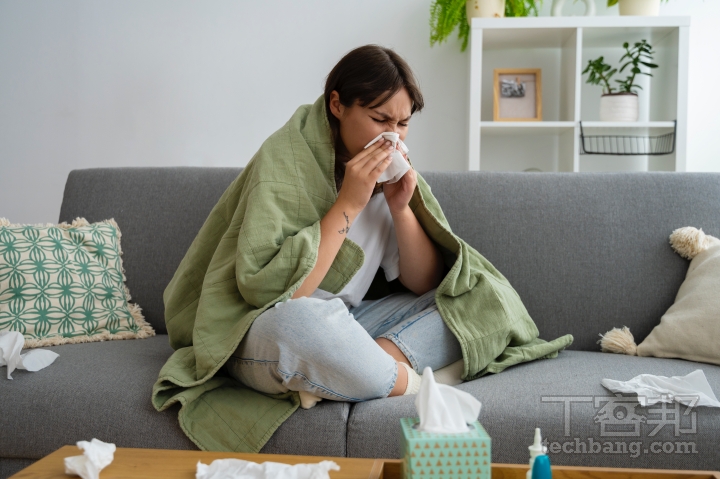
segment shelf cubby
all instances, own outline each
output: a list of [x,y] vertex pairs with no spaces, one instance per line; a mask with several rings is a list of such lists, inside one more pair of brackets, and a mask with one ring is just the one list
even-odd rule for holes
[[[689,17],[561,17],[473,19],[470,46],[470,120],[468,169],[499,171],[684,171],[687,127],[687,84]],[[635,42],[646,38],[656,52],[654,61],[661,66],[652,72],[654,77],[640,77],[640,122],[612,123],[599,121],[600,87],[585,84],[582,72],[589,59],[604,55],[608,61],[617,63],[623,52],[622,42]],[[540,68],[542,72],[542,96],[543,118],[538,122],[493,122],[493,71],[497,68]],[[677,121],[672,154],[652,157],[644,156],[625,157],[604,155],[581,155],[580,121],[587,135],[645,136],[660,135],[672,132]]]

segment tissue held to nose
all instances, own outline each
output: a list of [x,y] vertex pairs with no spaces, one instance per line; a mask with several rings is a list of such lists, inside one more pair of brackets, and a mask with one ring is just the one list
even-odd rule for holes
[[477,420],[482,405],[478,400],[468,393],[447,385],[436,383],[431,368],[427,366],[423,372],[420,390],[415,399],[415,403],[420,419],[419,430],[434,433],[460,433],[469,431],[468,425]]
[[410,166],[401,153],[396,148],[397,145],[405,155],[409,150],[405,144],[399,138],[399,134],[394,132],[384,132],[377,136],[364,147],[365,149],[380,140],[385,139],[391,142],[394,149],[391,155],[392,162],[376,181],[379,183],[394,183],[400,180],[410,168]]

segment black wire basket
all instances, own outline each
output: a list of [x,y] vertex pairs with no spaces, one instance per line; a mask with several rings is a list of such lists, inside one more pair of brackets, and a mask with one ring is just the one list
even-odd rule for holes
[[642,156],[655,156],[672,154],[675,149],[675,139],[676,135],[677,121],[675,120],[672,132],[654,136],[600,135],[585,135],[583,129],[582,122],[580,122],[580,154],[589,155]]

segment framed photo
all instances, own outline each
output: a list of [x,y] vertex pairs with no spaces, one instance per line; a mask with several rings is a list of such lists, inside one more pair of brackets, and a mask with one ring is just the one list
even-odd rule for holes
[[494,102],[493,117],[494,121],[542,121],[542,94],[541,69],[494,69]]

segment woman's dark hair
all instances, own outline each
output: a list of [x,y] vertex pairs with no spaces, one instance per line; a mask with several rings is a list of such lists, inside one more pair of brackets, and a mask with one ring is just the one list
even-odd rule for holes
[[[332,91],[337,91],[342,105],[350,108],[356,101],[363,107],[370,106],[374,108],[383,105],[404,87],[412,100],[411,114],[421,111],[424,106],[424,101],[417,81],[409,65],[393,50],[376,45],[365,45],[349,52],[339,61],[328,75],[324,91],[325,107],[336,151],[341,144],[339,120],[330,112],[330,97]],[[335,174],[338,189],[344,175],[344,163],[336,161]]]

